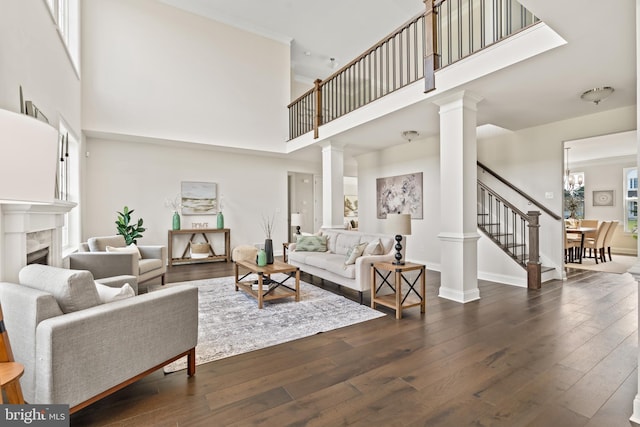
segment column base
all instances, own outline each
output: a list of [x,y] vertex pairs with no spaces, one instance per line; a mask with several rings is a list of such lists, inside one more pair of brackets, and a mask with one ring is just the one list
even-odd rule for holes
[[630,421],[634,422],[635,423],[640,424],[640,395],[636,395],[636,396],[633,402],[633,412],[631,418],[630,416]]
[[451,300],[457,302],[461,303],[465,303],[481,299],[480,298],[479,289],[472,289],[465,291],[461,291],[454,289],[446,288],[442,286],[439,289],[439,297]]

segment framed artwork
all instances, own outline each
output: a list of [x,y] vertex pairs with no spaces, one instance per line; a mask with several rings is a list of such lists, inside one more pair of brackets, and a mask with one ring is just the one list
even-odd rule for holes
[[357,196],[351,195],[350,196],[344,195],[344,217],[358,217],[358,200]]
[[423,173],[415,173],[392,177],[380,178],[376,179],[376,189],[377,219],[385,219],[388,213],[410,213],[412,219],[423,219]]
[[601,190],[597,191],[592,191],[593,199],[593,206],[614,206],[614,190]]
[[217,184],[208,182],[181,182],[181,193],[182,215],[211,215],[216,214],[218,209],[217,190]]

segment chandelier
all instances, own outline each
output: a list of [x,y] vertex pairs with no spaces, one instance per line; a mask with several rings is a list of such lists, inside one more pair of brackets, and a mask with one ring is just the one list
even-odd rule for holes
[[565,147],[566,153],[565,158],[566,162],[564,178],[564,189],[569,192],[572,193],[584,186],[583,174],[571,174],[569,167],[569,151],[570,147]]

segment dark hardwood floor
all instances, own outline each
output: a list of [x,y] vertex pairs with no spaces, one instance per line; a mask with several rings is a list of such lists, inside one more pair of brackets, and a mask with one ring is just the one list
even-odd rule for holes
[[[638,339],[637,285],[629,275],[586,272],[573,273],[568,281],[546,283],[540,292],[482,281],[480,286],[481,300],[464,305],[438,298],[439,273],[427,273],[427,311],[421,316],[418,307],[407,310],[402,320],[396,320],[391,310],[380,309],[390,315],[368,322],[198,366],[195,376],[189,379],[184,371],[166,375],[159,371],[71,416],[72,426],[229,426],[233,425],[296,426],[515,426],[610,427],[635,425],[629,421],[637,388]],[[232,264],[218,263],[172,267],[167,279],[171,282],[232,275]]]

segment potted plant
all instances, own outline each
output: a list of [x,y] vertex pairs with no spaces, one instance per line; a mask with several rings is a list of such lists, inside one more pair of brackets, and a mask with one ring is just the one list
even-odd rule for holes
[[131,224],[131,215],[134,211],[132,208],[131,210],[125,205],[122,212],[118,212],[118,217],[115,223],[117,226],[117,233],[124,236],[126,244],[128,245],[132,243],[137,244],[137,239],[143,237],[142,233],[146,230],[143,226],[143,219],[139,217],[137,223]]

